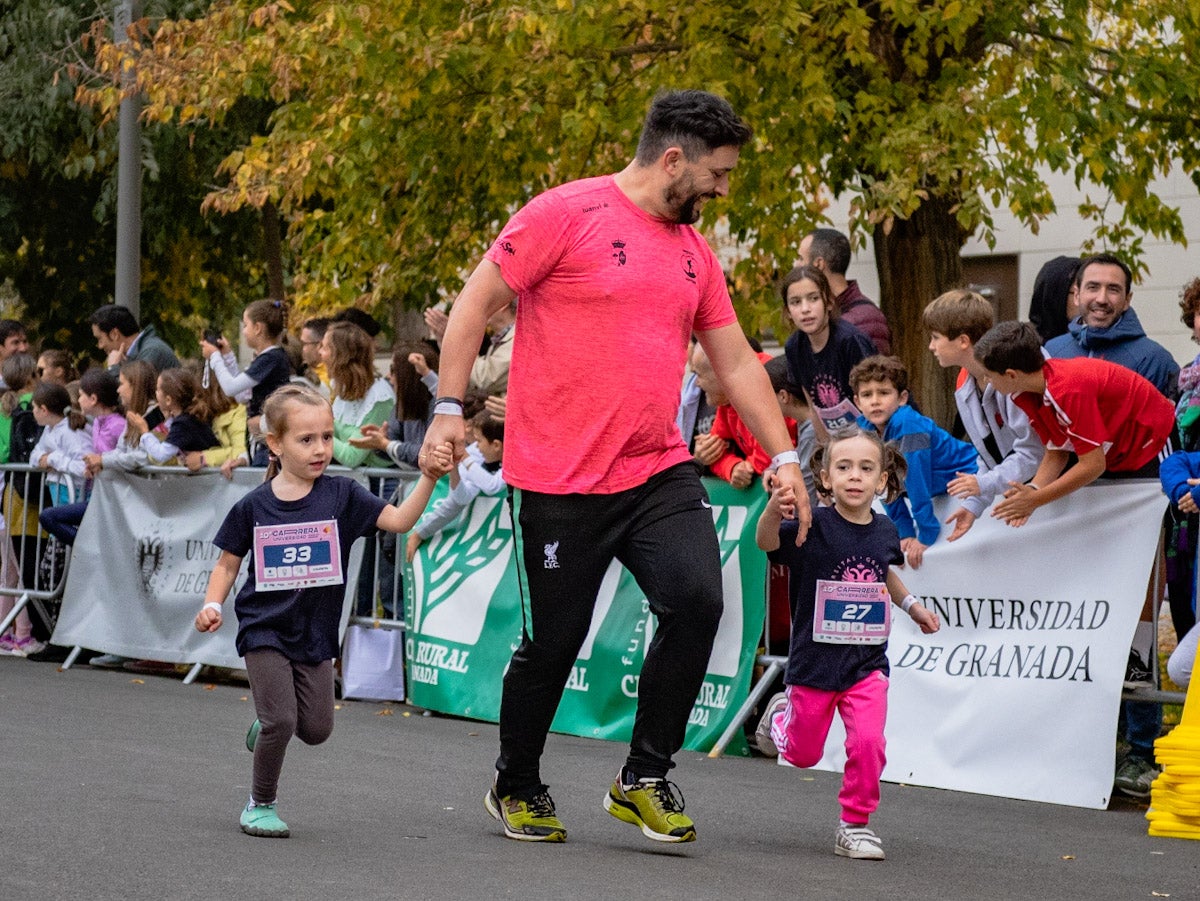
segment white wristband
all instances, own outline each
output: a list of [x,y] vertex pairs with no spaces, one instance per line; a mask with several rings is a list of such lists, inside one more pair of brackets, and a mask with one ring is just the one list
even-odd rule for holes
[[461,404],[447,401],[441,401],[436,404],[433,411],[434,415],[451,415],[463,417],[463,408]]
[[202,609],[214,609],[219,615],[222,611],[222,604],[214,602],[208,602],[204,604]]
[[918,598],[913,594],[909,594],[901,601],[900,605],[903,612],[909,613],[912,607],[919,602]]
[[798,452],[794,449],[781,452],[773,457],[768,468],[773,469],[777,469],[783,465],[793,464],[800,465],[800,458]]

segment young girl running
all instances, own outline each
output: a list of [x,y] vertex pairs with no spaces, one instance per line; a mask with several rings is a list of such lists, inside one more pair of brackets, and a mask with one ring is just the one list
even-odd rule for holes
[[848,377],[855,363],[877,352],[870,340],[852,325],[837,317],[838,306],[823,271],[811,266],[795,267],[784,279],[780,291],[789,317],[797,329],[784,343],[790,381],[804,389],[812,409],[818,440],[822,440],[826,432],[854,424],[858,415]]
[[854,859],[884,859],[881,841],[867,825],[879,802],[879,778],[885,763],[884,730],[889,666],[885,646],[890,625],[890,597],[926,634],[938,631],[939,619],[908,592],[891,566],[903,562],[897,529],[889,518],[870,509],[877,495],[893,499],[902,489],[905,459],[874,434],[856,426],[833,434],[827,446],[815,450],[812,460],[819,493],[834,503],[813,510],[813,523],[803,545],[796,547],[795,499],[789,489],[775,489],[757,525],[756,540],[772,562],[789,566],[791,585],[792,629],[784,692],[771,700],[756,732],[760,750],[799,767],[811,767],[820,760],[835,709],[841,714],[846,730],[847,757],[839,800],[843,813],[835,835],[835,853]]
[[[287,837],[290,830],[276,813],[276,790],[286,748],[293,733],[308,745],[326,741],[333,728],[334,696],[333,659],[339,655],[338,626],[345,594],[344,575],[353,541],[378,529],[400,533],[412,528],[428,502],[435,480],[423,474],[399,507],[391,506],[351,479],[324,475],[332,459],[334,425],[330,403],[311,387],[289,384],[269,397],[263,408],[264,437],[272,455],[265,482],[232,507],[213,541],[222,552],[213,569],[203,607],[194,621],[199,632],[212,632],[222,625],[222,605],[236,580],[244,555],[253,553],[246,579],[234,602],[238,625],[236,648],[246,661],[257,717],[245,740],[254,753],[252,792],[239,820],[243,832],[255,836]],[[452,447],[443,445],[434,452],[435,468],[443,473],[450,470]]]
[[243,313],[241,322],[242,336],[255,355],[245,372],[237,373],[233,355],[223,356],[222,349],[206,340],[201,341],[200,350],[224,392],[231,398],[237,399],[245,391],[251,392],[246,405],[252,465],[267,466],[267,448],[261,441],[260,417],[265,399],[278,388],[289,383],[292,367],[286,352],[280,343],[286,326],[286,305],[280,300],[262,299],[248,304]]

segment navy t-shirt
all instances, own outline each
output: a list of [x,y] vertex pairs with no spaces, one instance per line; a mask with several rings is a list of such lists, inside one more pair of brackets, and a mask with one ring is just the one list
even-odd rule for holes
[[[815,407],[827,410],[837,408],[842,401],[853,402],[853,393],[848,380],[851,369],[863,359],[876,353],[874,346],[867,337],[851,324],[841,319],[834,319],[827,342],[820,352],[813,352],[808,334],[801,331],[794,332],[784,344],[789,377],[793,382],[807,391]],[[846,420],[826,424],[834,427],[853,424],[854,416],[841,418]]]
[[853,524],[830,506],[814,509],[812,525],[804,543],[796,547],[797,524],[794,520],[782,522],[780,533],[781,547],[767,555],[770,561],[788,566],[790,575],[790,596],[792,627],[785,683],[830,691],[845,691],[875,671],[889,672],[885,645],[834,644],[814,642],[812,636],[817,581],[821,579],[851,582],[886,582],[889,566],[903,563],[897,529],[888,517],[873,512],[871,524]]
[[[235,598],[235,612],[238,620],[237,651],[242,656],[253,649],[274,648],[296,663],[318,663],[339,656],[338,629],[346,589],[344,584],[291,589],[259,591],[256,586],[254,563],[251,559],[247,580]],[[337,520],[342,569],[345,575],[352,544],[357,538],[374,533],[379,516],[387,503],[350,478],[323,475],[314,481],[311,492],[297,502],[277,499],[269,482],[256,487],[233,506],[214,538],[216,547],[242,558],[253,551],[255,526],[275,526]]]
[[292,372],[290,362],[285,351],[278,345],[273,345],[257,355],[246,370],[246,375],[258,383],[251,389],[251,397],[247,407],[247,416],[252,417],[261,415],[263,405],[267,397],[278,388],[289,383]]
[[189,413],[181,413],[171,419],[165,441],[183,452],[203,451],[217,446],[220,442],[210,426]]

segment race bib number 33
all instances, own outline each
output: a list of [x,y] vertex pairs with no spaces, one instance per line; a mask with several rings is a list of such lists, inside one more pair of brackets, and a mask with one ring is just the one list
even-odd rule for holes
[[859,644],[882,644],[887,640],[890,629],[890,596],[884,583],[818,580],[813,625],[813,642]]
[[258,590],[270,591],[343,584],[338,526],[335,520],[255,527],[253,548],[256,586]]

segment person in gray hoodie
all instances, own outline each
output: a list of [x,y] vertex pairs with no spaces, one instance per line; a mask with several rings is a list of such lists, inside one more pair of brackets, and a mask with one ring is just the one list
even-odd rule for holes
[[1080,315],[1069,323],[1067,333],[1044,343],[1045,351],[1051,358],[1064,359],[1086,356],[1104,359],[1137,372],[1155,385],[1168,398],[1175,395],[1179,365],[1164,347],[1148,337],[1131,305],[1131,270],[1122,260],[1109,254],[1100,254],[1084,259],[1080,264],[1076,277]]

